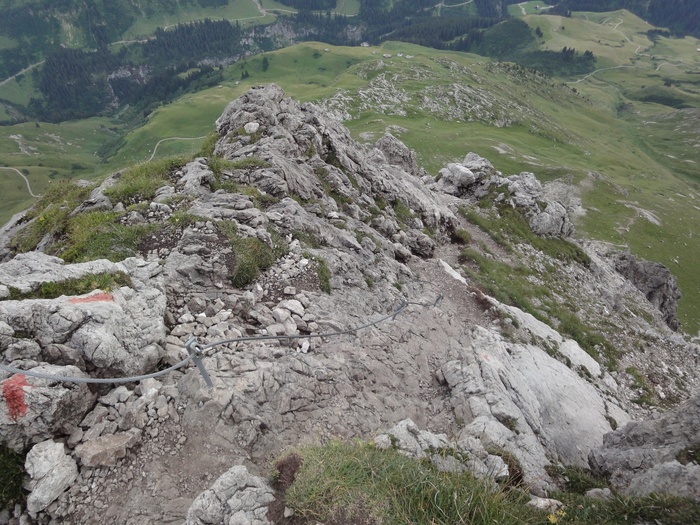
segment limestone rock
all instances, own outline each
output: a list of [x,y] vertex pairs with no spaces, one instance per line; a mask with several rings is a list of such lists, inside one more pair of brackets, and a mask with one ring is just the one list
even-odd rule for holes
[[265,480],[249,473],[246,467],[238,465],[233,467],[219,477],[212,487],[199,495],[194,501],[188,511],[185,525],[206,525],[223,523],[231,525],[266,525],[270,523],[266,517],[269,503],[274,500],[274,491]]
[[107,294],[92,293],[84,297],[11,301],[0,302],[0,315],[14,328],[30,334],[43,347],[56,344],[62,344],[81,349],[84,359],[110,375],[136,375],[150,369],[157,363],[161,351],[158,345],[164,337],[162,318],[165,305],[165,296],[159,289],[149,288],[138,291],[124,287]]
[[473,172],[463,165],[454,163],[450,163],[444,168],[439,171],[440,178],[436,186],[438,190],[452,195],[459,196],[463,195],[469,186],[475,182],[476,178]]
[[51,256],[39,251],[18,254],[10,261],[0,264],[0,284],[14,287],[23,293],[37,291],[43,282],[61,282],[71,279],[78,279],[90,274],[109,273],[116,273],[119,269],[118,265],[107,260],[103,259],[81,263],[65,265],[63,260],[57,257]]
[[606,402],[589,382],[536,346],[506,342],[499,335],[477,326],[472,332],[471,349],[458,360],[446,362],[440,369],[451,390],[451,400],[456,415],[467,423],[460,436],[478,436],[485,446],[502,448],[514,454],[522,464],[526,482],[539,484],[548,479],[543,467],[549,463],[549,457],[556,457],[564,464],[587,466],[587,455],[592,448],[600,445],[604,434],[611,429],[606,417]]
[[542,186],[533,173],[527,172],[523,172],[518,175],[514,175],[507,178],[507,187],[512,196],[512,200],[515,205],[521,207],[526,208],[534,206],[541,197],[543,192]]
[[696,394],[693,398],[668,413],[658,415],[647,420],[631,422],[604,437],[603,445],[592,450],[590,457],[591,466],[603,473],[609,474],[612,486],[623,494],[639,496],[653,492],[671,494],[694,498],[700,501],[700,465],[691,461],[684,465],[677,461],[677,456],[684,450],[692,448],[697,450],[698,437],[700,433],[700,394]]
[[530,215],[529,224],[533,232],[542,236],[565,237],[570,237],[574,231],[574,227],[570,219],[567,211],[561,203],[557,202],[548,202],[544,211]]
[[204,158],[198,158],[184,166],[179,173],[180,177],[175,187],[184,194],[196,196],[206,194],[212,191],[207,185],[215,181],[214,173],[208,167]]
[[27,487],[30,491],[27,501],[27,509],[33,516],[45,509],[65,491],[74,481],[78,474],[77,463],[64,450],[64,445],[51,440],[47,440],[37,444],[28,452],[25,462],[25,468],[29,478]]
[[394,447],[401,453],[416,460],[428,457],[436,468],[441,471],[461,472],[468,471],[477,477],[495,480],[507,477],[509,470],[502,458],[487,453],[479,441],[475,439],[456,441],[448,439],[447,434],[435,434],[428,431],[420,430],[412,420],[407,419],[400,422],[385,433],[374,437],[374,443],[378,448],[385,449]]
[[389,133],[385,133],[373,146],[381,151],[387,159],[388,163],[396,165],[405,171],[415,176],[422,176],[423,170],[419,167],[416,154],[395,137]]

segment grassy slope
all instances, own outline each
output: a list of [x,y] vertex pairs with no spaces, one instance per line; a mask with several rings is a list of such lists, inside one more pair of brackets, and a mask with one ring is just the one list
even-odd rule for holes
[[[107,119],[96,118],[59,124],[40,123],[38,128],[35,123],[27,123],[0,128],[0,165],[28,171],[27,177],[35,194],[41,194],[52,181],[69,178],[93,179],[108,172],[109,167],[99,165],[99,158],[94,154],[101,144],[111,136],[108,128],[112,123]],[[3,196],[3,203],[0,209],[0,222],[5,222],[15,213],[29,206],[34,200],[28,193],[25,183],[15,172],[8,170],[0,170],[0,192]]]

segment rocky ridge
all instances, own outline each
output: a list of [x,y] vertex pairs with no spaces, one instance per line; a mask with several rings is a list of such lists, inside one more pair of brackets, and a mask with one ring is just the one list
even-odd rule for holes
[[[667,326],[668,315],[654,308],[677,300],[677,290],[670,281],[655,305],[615,267],[621,255],[600,243],[583,243],[590,264],[553,258],[525,244],[510,254],[458,212],[485,199],[519,210],[536,233],[567,238],[574,230],[565,205],[548,199],[532,173],[504,177],[486,160],[471,153],[431,178],[418,167],[414,153],[388,134],[369,149],[353,141],[346,129],[317,106],[286,99],[280,87],[257,87],[229,105],[218,120],[214,157],[197,159],[167,174],[162,187],[142,202],[111,202],[109,189],[120,184],[119,174],[104,181],[74,213],[109,209],[123,225],[161,225],[139,244],[138,253],[116,264],[103,260],[71,265],[42,252],[12,254],[7,238],[21,233],[28,221],[16,220],[3,231],[4,261],[0,266],[0,292],[10,296],[11,287],[34,292],[41,282],[65,281],[86,274],[124,272],[132,283],[119,289],[51,299],[13,299],[0,302],[0,341],[5,365],[59,375],[106,377],[144,373],[178,363],[188,355],[184,345],[193,335],[202,345],[226,338],[294,335],[297,339],[231,343],[206,350],[203,362],[214,384],[209,390],[193,364],[157,378],[115,387],[76,385],[3,372],[0,420],[4,445],[29,452],[27,466],[32,492],[23,518],[38,522],[169,523],[263,523],[272,492],[259,475],[266,472],[271,459],[294,445],[339,437],[405,436],[406,449],[418,450],[414,441],[449,445],[462,453],[448,463],[499,479],[504,471],[499,449],[516,457],[532,493],[543,496],[556,485],[544,468],[551,463],[587,467],[612,430],[648,413],[637,402],[640,375],[658,370],[651,393],[658,399],[681,400],[698,389],[699,351]],[[610,338],[623,353],[617,370],[595,360],[574,340],[526,312],[492,298],[463,270],[454,236],[465,229],[489,256],[513,265],[524,260],[545,278],[554,271],[561,301],[577,300],[580,317],[597,326],[620,326]],[[242,245],[281,251],[244,285],[234,286],[231,278],[243,265]],[[389,314],[404,300],[413,302],[392,321],[337,337],[309,337],[356,326]],[[669,476],[664,470],[663,486],[646,477],[645,488],[673,490],[671,481],[693,487],[693,462]],[[50,248],[56,241],[48,236],[40,244]],[[230,163],[216,168],[215,157]]]

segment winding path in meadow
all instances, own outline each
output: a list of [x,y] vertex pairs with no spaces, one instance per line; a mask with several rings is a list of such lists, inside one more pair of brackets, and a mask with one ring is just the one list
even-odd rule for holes
[[150,157],[147,161],[148,162],[152,161],[156,154],[157,150],[161,143],[166,141],[173,140],[202,140],[207,136],[202,136],[200,137],[193,137],[189,138],[181,137],[171,137],[162,139],[157,142]]
[[32,69],[44,63],[46,61],[43,61],[36,63],[29,66],[25,68],[4,80],[0,82],[0,86],[1,86],[14,79],[18,76],[23,74]]
[[0,169],[6,170],[10,170],[16,172],[19,176],[23,178],[26,184],[28,191],[32,197],[37,198],[41,196],[39,195],[34,194],[31,188],[29,180],[27,178],[22,172],[15,168],[9,167],[0,167]]

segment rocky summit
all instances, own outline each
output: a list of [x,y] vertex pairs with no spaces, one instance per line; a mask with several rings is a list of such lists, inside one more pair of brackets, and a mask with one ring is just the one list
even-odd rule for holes
[[[550,467],[576,466],[609,475],[620,494],[672,493],[700,499],[697,462],[677,459],[698,441],[700,349],[680,332],[674,311],[680,294],[670,271],[606,244],[574,239],[572,203],[556,200],[531,172],[506,176],[468,149],[462,162],[448,163],[435,177],[422,171],[414,153],[389,133],[370,146],[354,141],[345,127],[317,106],[295,102],[274,84],[255,88],[229,104],[216,123],[215,145],[203,156],[167,166],[149,189],[125,170],[86,190],[77,205],[48,207],[16,216],[0,233],[0,342],[2,354],[0,428],[3,446],[26,453],[27,503],[0,513],[1,523],[233,524],[274,522],[267,509],[277,496],[266,478],[273,460],[295,446],[358,437],[418,458],[430,458],[439,468],[468,470],[497,484],[516,469],[530,494],[543,498],[558,487]],[[92,257],[76,242],[112,240],[106,258]],[[65,228],[40,228],[41,222],[64,216]],[[132,232],[135,242],[106,237],[109,232]],[[154,374],[158,376],[118,383],[111,379]],[[20,240],[41,232],[30,250]],[[107,380],[101,384],[68,381],[64,378]],[[518,236],[502,226],[507,219],[517,226]]]

